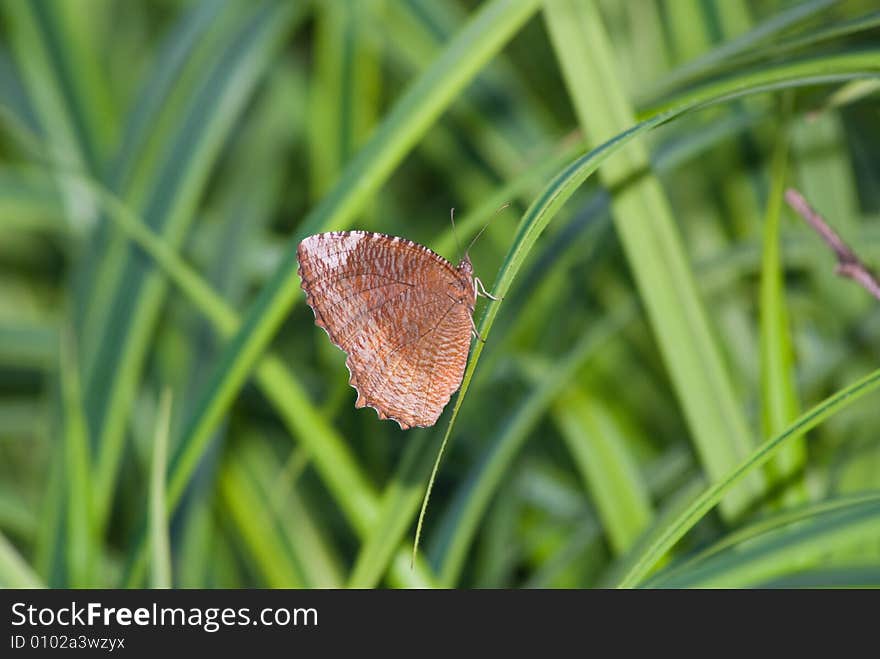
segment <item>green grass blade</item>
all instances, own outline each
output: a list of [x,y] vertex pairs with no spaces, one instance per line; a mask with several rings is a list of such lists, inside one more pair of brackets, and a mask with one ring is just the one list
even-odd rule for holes
[[[19,495],[15,494],[11,489],[4,488],[0,493],[0,531],[27,542],[31,542],[35,539],[38,523],[36,514]],[[0,409],[0,418],[6,419],[6,409]],[[31,417],[37,416],[36,411],[31,411]]]
[[[683,62],[691,61],[709,48],[711,36],[708,29],[708,17],[704,5],[698,0],[684,0],[669,7],[667,18],[670,32],[669,43],[675,60]],[[591,4],[585,1],[584,5]],[[732,1],[737,4],[737,0]]]
[[395,473],[383,492],[378,520],[362,545],[347,585],[354,588],[376,587],[396,552],[418,506],[422,495],[421,482],[433,462],[432,453],[429,449],[428,434],[421,430],[421,434],[408,445]]
[[880,386],[880,369],[834,394],[806,412],[781,433],[765,441],[741,464],[728,475],[706,490],[672,523],[657,530],[657,534],[644,551],[633,559],[629,568],[619,582],[619,587],[635,587],[644,579],[655,564],[708,512],[720,501],[721,497],[749,471],[760,467],[775,455],[788,442],[800,437],[823,421],[839,412]]
[[212,497],[202,496],[190,506],[185,515],[185,525],[178,544],[175,572],[177,588],[187,589],[214,586],[211,577],[215,566],[204,559],[212,554],[218,540],[219,530],[212,509],[215,502]]
[[166,485],[165,478],[167,467],[168,439],[170,432],[172,397],[170,389],[165,389],[162,394],[159,405],[154,436],[149,501],[151,552],[151,587],[156,588],[172,588],[172,566],[169,535],[169,520],[166,513]]
[[[298,479],[298,475],[305,466],[307,457],[302,450],[294,450],[288,462],[279,464],[266,443],[253,436],[244,447],[232,452],[226,462],[223,473],[238,474],[239,481],[244,480],[241,492],[229,483],[227,500],[230,507],[239,509],[236,522],[243,540],[248,544],[255,558],[261,557],[260,566],[268,582],[272,582],[268,577],[274,572],[281,571],[296,576],[303,586],[314,588],[340,587],[344,581],[334,546],[329,542],[324,529],[326,525],[319,523],[303,495],[307,490]],[[279,549],[273,558],[265,555],[274,542]],[[258,507],[250,507],[248,502],[239,501],[239,492]]]
[[[848,510],[858,505],[876,503],[877,496],[874,492],[856,495],[836,498],[788,509],[750,524],[728,534],[709,547],[669,567],[658,572],[644,582],[644,587],[654,587],[680,576],[684,578],[694,567],[712,559],[720,553],[739,546],[748,546],[754,539],[788,526],[796,525],[815,517]],[[796,560],[794,565],[786,566],[790,572],[804,562]]]
[[[786,386],[811,407],[875,369],[880,313],[865,292],[835,275],[833,254],[793,213],[771,214],[781,180],[802,190],[868,263],[880,258],[880,132],[875,101],[880,79],[879,11],[865,3],[672,0],[357,0],[203,0],[120,3],[115,0],[0,1],[0,323],[0,585],[151,587],[156,583],[176,588],[341,587],[585,588],[618,586],[713,484],[698,451],[649,315],[620,233],[621,202],[639,231],[662,239],[673,208],[675,228],[735,399],[755,445],[789,431],[797,410],[770,431],[761,430],[765,401],[781,412]],[[304,233],[358,227],[411,238],[454,260],[486,222],[486,230],[470,249],[477,274],[503,301],[479,301],[473,320],[488,342],[473,346],[459,393],[435,428],[402,431],[354,408],[341,353],[315,325],[298,286],[294,249]],[[769,484],[736,518],[719,511],[731,485],[633,580],[637,586],[869,586],[878,583],[880,460],[874,397],[865,395],[747,470]],[[796,378],[765,367],[783,363],[760,341],[795,354]],[[165,436],[156,440],[162,391],[175,392]],[[644,258],[669,269],[668,249],[651,244]],[[427,547],[412,565],[414,526]],[[729,464],[723,479],[752,457],[752,448]],[[786,474],[787,447],[805,456]],[[454,205],[458,242],[447,219]],[[437,478],[433,500],[422,493]],[[436,459],[438,444],[455,448]]]
[[[228,33],[237,8],[232,3],[202,2],[173,24],[149,68],[150,73],[133,103],[133,109],[124,122],[119,148],[105,179],[110,189],[123,196],[143,214],[148,211],[150,181],[160,167],[163,147],[176,139],[174,131],[189,97],[207,75],[206,62],[219,58],[224,36]],[[114,292],[128,257],[127,245],[118,240],[111,227],[99,225],[89,243],[86,255],[80,262],[77,274],[77,323],[83,343],[84,362],[89,372],[110,325],[108,315]]]
[[[71,2],[35,2],[31,3],[3,3],[1,8],[11,27],[12,47],[30,99],[42,129],[50,139],[56,157],[85,168],[94,173],[100,172],[105,162],[107,147],[113,131],[113,113],[109,111],[109,95],[101,73],[100,60],[87,18],[88,12],[77,11]],[[70,224],[81,228],[91,223],[93,210],[82,195],[82,191],[62,184],[60,188]]]
[[836,0],[809,0],[772,15],[768,20],[745,33],[720,45],[677,68],[659,81],[646,92],[645,97],[655,98],[664,94],[675,88],[679,88],[700,77],[708,76],[727,65],[734,57],[758,50],[760,46],[769,43],[781,33],[813,18],[834,4]]
[[[856,77],[880,76],[880,50],[852,55],[786,63],[692,90],[682,96],[675,108],[658,114],[629,128],[568,165],[548,184],[524,215],[492,290],[495,295],[504,297],[530,250],[549,222],[575,191],[605,160],[638,136],[691,111],[726,102],[747,95],[779,91],[793,87],[847,80]],[[469,384],[483,349],[483,344],[479,341],[474,347],[454,410],[455,415]],[[501,307],[498,303],[487,306],[478,326],[481,336],[486,337]]]
[[0,588],[41,588],[46,587],[36,573],[4,535],[0,532]]
[[224,510],[238,531],[238,537],[252,557],[253,562],[261,574],[265,587],[274,588],[300,588],[304,586],[303,576],[299,567],[292,559],[277,525],[274,512],[258,484],[258,477],[252,473],[252,461],[235,454],[232,459],[226,460],[219,476],[219,491]]
[[[880,71],[878,52],[864,57],[845,56],[829,65],[828,60],[785,64],[728,81],[724,84],[713,83],[702,89],[689,91],[686,103],[638,124],[586,154],[566,167],[545,189],[526,212],[496,281],[492,288],[496,295],[505,296],[527,254],[553,216],[590,174],[609,156],[622,146],[639,135],[690,111],[728,101],[739,96],[789,88],[793,86],[815,84],[817,70],[822,79],[831,74],[846,79],[854,75],[877,75]],[[441,581],[447,585],[456,579],[473,533],[510,456],[515,454],[518,443],[525,440],[526,434],[520,431],[521,423],[528,425],[530,415],[536,414],[531,405],[518,411],[516,420],[509,423],[508,428],[518,430],[505,432],[505,436],[517,439],[503,444],[503,448],[486,458],[484,465],[489,470],[462,484],[463,497],[452,505],[467,516],[467,523],[457,519],[451,526],[454,531],[454,539],[440,542],[434,556],[443,563],[440,573]],[[483,350],[483,344],[479,342],[474,346],[446,433],[449,436]],[[488,336],[500,307],[496,304],[489,305],[477,328],[482,337]],[[449,539],[453,534],[441,531],[438,536]],[[540,401],[536,406],[542,414],[544,407]],[[837,65],[842,67],[832,74]]]
[[54,324],[25,321],[23,322],[0,322],[0,363],[6,367],[51,370],[55,368],[58,363],[59,351],[59,339],[57,329]]
[[796,524],[778,524],[760,534],[753,534],[746,545],[733,545],[715,552],[712,557],[691,564],[685,569],[680,569],[664,578],[661,574],[652,585],[659,587],[699,587],[722,588],[753,587],[770,580],[783,577],[812,562],[817,562],[837,550],[865,543],[866,538],[877,538],[880,531],[880,497],[875,495],[864,500],[836,506],[831,510],[812,511]]
[[315,60],[310,91],[309,160],[311,166],[309,183],[313,199],[319,199],[332,187],[345,165],[357,151],[376,122],[380,97],[378,48],[375,37],[369,34],[368,16],[374,3],[368,2],[326,3],[316,6],[316,23]]
[[[304,387],[284,365],[279,357],[270,354],[263,357],[257,367],[256,378],[263,391],[293,435],[303,442],[322,476],[354,528],[359,534],[366,534],[372,529],[379,505],[373,486],[362,472],[343,439],[331,426],[309,399]],[[116,197],[102,186],[88,177],[69,171],[64,175],[78,177],[95,196],[107,216],[121,231],[146,252],[222,335],[229,336],[240,323],[234,310],[160,238],[151,232],[137,216]],[[424,566],[420,564],[414,573],[407,564],[404,573],[396,573],[397,582],[415,586],[429,584],[431,580]],[[406,565],[398,556],[395,565]]]
[[535,10],[538,3],[496,0],[483,7],[452,41],[429,69],[415,81],[378,128],[371,139],[345,170],[336,186],[304,221],[299,234],[285,253],[284,258],[250,310],[236,336],[225,351],[212,377],[199,409],[188,423],[172,466],[171,491],[179,497],[210,437],[211,433],[247,376],[256,360],[301,292],[297,283],[295,247],[300,237],[319,229],[338,228],[347,224],[424,132],[464,86],[506,42]]
[[[460,98],[451,109],[450,118],[464,132],[474,148],[496,173],[505,179],[521,170],[523,159],[553,125],[545,107],[518,73],[509,66],[505,52],[501,52],[490,67],[482,70],[466,97]],[[444,44],[466,20],[465,9],[454,3],[438,3],[431,0],[404,0],[380,5],[374,13],[370,29],[384,35],[394,35],[386,39],[388,56],[392,63],[407,71],[421,70],[430,64]],[[493,120],[490,106],[500,102],[506,107],[502,121]],[[460,182],[452,178],[456,186],[468,185],[467,181]]]
[[512,460],[529,436],[530,431],[579,370],[611,339],[619,332],[623,322],[634,313],[634,307],[620,309],[591,327],[565,355],[558,359],[551,370],[535,385],[531,394],[493,439],[489,443],[489,447],[478,462],[472,467],[458,489],[433,538],[429,551],[433,564],[439,565],[440,582],[449,587],[456,583],[464,564],[470,544],[476,532],[481,518]]
[[[152,196],[147,206],[146,219],[173,246],[179,245],[192,218],[196,202],[226,137],[280,43],[288,22],[294,16],[292,4],[270,2],[261,4],[243,25],[229,34],[222,55],[209,63],[203,82],[192,90],[182,111],[184,115],[165,145],[163,165],[151,180]],[[90,373],[87,404],[99,433],[96,481],[99,521],[105,522],[121,459],[128,407],[135,393],[144,358],[165,291],[163,281],[142,264],[133,253],[128,253],[127,261],[116,279],[110,316],[115,322],[105,324],[109,335],[100,341],[96,360]]]
[[[441,254],[453,254],[457,248],[456,239],[466,244],[484,226],[496,219],[494,216],[504,204],[519,199],[526,203],[540,192],[546,181],[567,164],[584,152],[586,146],[581,136],[569,136],[545,154],[531,163],[517,176],[511,179],[471,211],[455,219],[455,234],[450,224],[432,244],[434,250]],[[508,209],[505,214],[513,212]]]
[[611,546],[615,553],[622,553],[627,550],[651,521],[653,513],[649,495],[627,444],[625,435],[611,409],[599,397],[575,387],[569,387],[557,400],[554,406],[554,419],[589,491]]
[[[880,93],[880,80],[857,80],[844,85],[828,97],[827,101],[814,113],[814,117],[830,111],[836,108],[844,107],[860,101],[864,99]],[[878,12],[877,26],[880,26],[880,12]]]
[[[858,188],[852,177],[852,159],[835,152],[835,148],[848,139],[844,130],[844,125],[838,113],[832,112],[810,116],[812,120],[794,123],[791,128],[792,173],[796,186],[807,193],[810,198],[823,199],[822,212],[832,220],[835,230],[843,236],[851,235],[857,230],[861,213]],[[844,322],[875,302],[855,286],[841,286],[841,281],[830,266],[818,260],[810,278],[816,295],[825,301],[827,314]],[[813,241],[812,246],[817,259],[828,256],[828,247],[819,241]]]
[[[648,150],[638,143],[628,146],[598,172],[603,183],[610,189],[630,178],[639,177],[639,184],[615,193],[612,202],[613,220],[650,320],[650,324],[700,458],[711,480],[719,479],[749,453],[752,436],[704,306],[698,295],[689,260],[663,188],[649,170]],[[634,112],[616,79],[614,55],[593,0],[553,0],[544,7],[551,38],[582,126],[595,144],[634,123]],[[761,474],[754,472],[722,504],[722,511],[728,518],[738,515],[764,490]]]
[[[771,165],[771,184],[764,221],[763,255],[760,288],[760,334],[762,421],[762,432],[765,437],[775,436],[800,414],[793,361],[794,352],[790,337],[791,333],[784,291],[784,279],[780,251],[780,220],[787,167],[788,147],[787,131],[784,126],[780,132]],[[791,478],[804,465],[806,454],[804,439],[792,442],[781,450],[775,459],[767,464],[767,474],[771,484]],[[802,499],[804,494],[802,490],[797,498],[786,498],[790,503]]]
[[16,230],[41,231],[49,233],[64,233],[67,229],[63,220],[64,212],[53,183],[49,177],[40,172],[26,172],[10,167],[2,167],[0,171],[0,224],[5,231]]
[[60,370],[62,403],[64,423],[64,462],[67,471],[65,475],[68,489],[66,499],[66,539],[63,535],[55,536],[59,540],[64,537],[65,545],[63,553],[66,559],[68,582],[71,587],[89,587],[94,585],[93,570],[98,558],[98,545],[94,533],[93,503],[90,472],[91,466],[87,425],[82,401],[78,363],[75,354],[75,341],[72,332],[68,330],[62,338]]
[[269,499],[275,513],[279,519],[296,561],[302,566],[301,570],[310,587],[317,588],[340,588],[344,583],[344,578],[334,546],[328,537],[323,525],[316,519],[307,499],[302,496],[288,475],[288,465],[284,465],[284,474],[275,479],[274,488],[269,493]]
[[237,20],[241,20],[240,11],[221,2],[198,2],[175,22],[163,37],[150,68],[150,74],[137,94],[130,112],[125,121],[109,179],[115,191],[142,189],[146,184],[137,180],[146,176],[150,166],[155,167],[156,152],[161,146],[163,139],[172,128],[166,115],[173,115],[183,102],[182,98],[205,72],[205,60],[216,57],[216,44]]
[[[0,47],[0,102],[0,121],[11,126],[21,126],[30,132],[40,132],[39,121],[31,102],[22,77],[22,72],[18,70],[6,43]],[[27,146],[13,139],[11,146],[22,148]]]
[[823,568],[812,570],[808,570],[772,580],[761,585],[762,588],[813,588],[870,588],[875,589],[880,588],[880,569],[875,565],[857,565],[838,567]]

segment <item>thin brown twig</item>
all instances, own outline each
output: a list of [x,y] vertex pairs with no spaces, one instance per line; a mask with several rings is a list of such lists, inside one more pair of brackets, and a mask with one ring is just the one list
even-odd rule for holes
[[880,301],[880,280],[859,258],[856,254],[830,226],[827,222],[806,200],[798,191],[790,188],[785,191],[785,198],[790,207],[802,217],[819,235],[835,254],[838,263],[835,269],[836,274],[849,278],[855,281],[876,298]]

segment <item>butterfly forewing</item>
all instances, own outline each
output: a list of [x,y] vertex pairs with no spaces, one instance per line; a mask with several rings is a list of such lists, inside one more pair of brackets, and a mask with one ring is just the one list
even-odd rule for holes
[[433,425],[452,395],[460,386],[470,344],[474,290],[470,276],[427,248],[406,239],[366,232],[354,231],[318,234],[304,239],[298,247],[299,272],[308,303],[314,311],[316,323],[327,331],[331,341],[347,353],[346,364],[350,372],[350,383],[358,393],[356,405],[375,407],[380,417],[396,420],[402,428]]

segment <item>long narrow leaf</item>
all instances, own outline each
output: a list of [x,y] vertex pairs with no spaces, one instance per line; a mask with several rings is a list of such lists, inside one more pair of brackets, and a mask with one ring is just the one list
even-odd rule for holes
[[75,355],[75,341],[71,331],[66,331],[62,339],[60,372],[64,422],[66,481],[68,489],[66,515],[67,525],[65,542],[69,583],[74,587],[88,587],[93,585],[93,568],[98,557],[94,533],[93,503],[90,474],[91,464],[87,426],[82,402],[78,361]]
[[[788,142],[787,132],[783,126],[771,165],[771,184],[765,216],[763,258],[760,293],[761,307],[761,359],[762,429],[764,437],[772,436],[782,431],[800,412],[793,365],[793,348],[791,344],[788,314],[783,285],[783,274],[780,253],[780,219],[787,166]],[[798,440],[781,450],[776,459],[767,464],[771,482],[789,479],[803,466],[806,456],[803,440]]]
[[151,568],[152,588],[170,588],[172,583],[170,543],[168,527],[169,523],[166,513],[166,486],[165,477],[167,465],[168,439],[170,431],[171,409],[172,398],[170,389],[166,389],[162,394],[158,410],[153,445],[153,454],[150,484],[150,510]]
[[708,512],[720,501],[721,497],[749,471],[759,468],[775,455],[787,442],[797,439],[826,419],[839,412],[880,386],[880,370],[877,370],[833,395],[806,412],[781,433],[765,441],[741,464],[723,479],[703,492],[674,522],[659,529],[656,536],[646,549],[632,560],[629,568],[619,582],[619,587],[634,587],[644,579],[655,564]]
[[875,495],[872,499],[837,506],[829,511],[816,511],[800,523],[780,527],[751,538],[746,546],[735,545],[714,553],[712,557],[689,565],[686,570],[681,569],[665,577],[660,577],[652,584],[658,587],[710,587],[727,588],[756,586],[792,573],[805,563],[814,562],[840,548],[857,546],[867,538],[880,536],[880,499]]
[[[721,477],[749,452],[752,434],[733,389],[733,384],[698,293],[688,258],[665,193],[656,178],[644,169],[649,165],[647,151],[641,144],[632,144],[598,172],[607,188],[632,177],[639,177],[639,184],[616,193],[611,202],[614,222],[644,304],[665,365],[702,462],[711,480]],[[594,0],[553,0],[546,4],[545,15],[567,85],[585,133],[596,143],[634,123],[634,111],[617,81],[612,49]],[[763,491],[761,475],[753,472],[722,505],[722,512],[733,518]]]
[[[726,85],[714,83],[703,89],[688,92],[686,101],[680,106],[638,124],[581,157],[563,170],[545,189],[525,214],[493,288],[496,295],[503,297],[508,291],[525,258],[537,239],[562,205],[568,200],[577,188],[608,156],[637,136],[689,111],[728,101],[739,96],[789,88],[794,86],[816,84],[816,68],[823,68],[829,61],[825,59],[812,65],[805,62],[781,65],[775,69],[766,69],[746,77],[728,81]],[[467,539],[484,507],[488,496],[480,487],[481,497],[473,502],[473,524],[461,527],[461,533],[456,533],[462,540],[456,543],[456,550],[441,571],[445,579],[455,575],[466,550]],[[483,342],[477,342],[474,346],[444,439],[450,438],[461,404],[465,397],[483,349]],[[855,63],[848,56],[837,63],[848,69],[839,79],[880,73],[880,55],[873,53],[858,63],[854,69],[848,68]],[[480,335],[487,338],[499,310],[499,304],[488,305],[478,327]],[[831,73],[827,69],[819,73],[823,81]]]

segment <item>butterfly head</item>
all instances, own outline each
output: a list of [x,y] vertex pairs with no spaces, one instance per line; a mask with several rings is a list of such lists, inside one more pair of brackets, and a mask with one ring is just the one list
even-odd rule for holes
[[451,284],[450,297],[460,304],[464,304],[472,311],[476,300],[474,284],[473,267],[469,257],[466,253],[456,268],[457,276],[454,283]]

